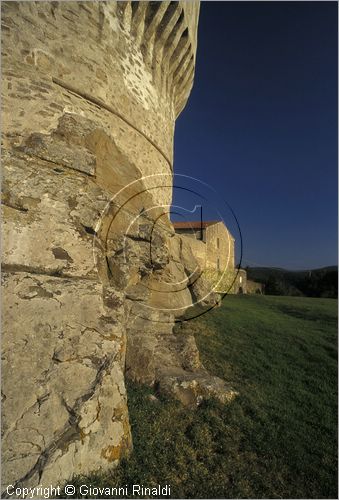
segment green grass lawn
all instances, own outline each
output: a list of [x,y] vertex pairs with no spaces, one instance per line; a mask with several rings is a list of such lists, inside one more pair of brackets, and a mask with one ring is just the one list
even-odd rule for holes
[[256,296],[227,296],[220,307],[191,322],[201,354],[202,361],[211,372],[229,381],[240,394],[229,406],[210,400],[196,410],[187,410],[174,401],[164,399],[154,402],[149,397],[152,391],[148,388],[132,385],[128,387],[129,406],[134,445],[134,453],[113,472],[104,477],[94,476],[90,478],[91,485],[120,486],[127,484],[143,484],[147,486],[170,484],[173,498],[337,498],[337,301],[332,299]]

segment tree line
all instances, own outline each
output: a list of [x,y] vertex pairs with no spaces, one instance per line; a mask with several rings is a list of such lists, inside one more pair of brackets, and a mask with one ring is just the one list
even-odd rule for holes
[[338,270],[336,266],[306,271],[289,271],[281,269],[267,268],[246,268],[248,279],[260,282],[265,285],[265,294],[270,295],[278,295],[301,296],[313,297],[334,298],[338,298]]

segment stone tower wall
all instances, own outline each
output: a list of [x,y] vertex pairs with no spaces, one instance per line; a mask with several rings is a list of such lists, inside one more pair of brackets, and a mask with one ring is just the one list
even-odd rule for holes
[[[186,403],[194,402],[197,396],[193,370],[198,368],[201,384],[213,388],[199,360],[193,337],[173,334],[174,323],[204,293],[190,279],[194,259],[174,232],[167,215],[172,192],[173,131],[176,117],[185,105],[193,81],[199,4],[195,2],[2,2],[3,172],[3,242],[2,483],[28,486],[60,484],[74,475],[111,468],[132,448],[125,387],[125,374],[140,382],[157,384]],[[188,370],[190,382],[180,385]],[[174,285],[168,295],[168,281]],[[176,282],[185,284],[177,291]]]

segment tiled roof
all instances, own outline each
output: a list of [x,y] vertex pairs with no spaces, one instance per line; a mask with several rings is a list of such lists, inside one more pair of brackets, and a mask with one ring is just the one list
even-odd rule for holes
[[221,222],[217,220],[213,220],[215,221],[192,221],[172,222],[172,223],[175,229],[198,229],[205,228],[211,225]]

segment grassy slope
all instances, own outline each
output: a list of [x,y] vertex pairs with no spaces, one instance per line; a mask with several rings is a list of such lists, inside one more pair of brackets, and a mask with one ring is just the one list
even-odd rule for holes
[[200,332],[196,336],[204,364],[211,372],[232,382],[240,394],[229,407],[211,401],[194,411],[188,411],[175,402],[166,400],[154,402],[148,399],[149,389],[129,386],[129,403],[134,442],[134,454],[110,476],[89,478],[92,485],[118,485],[142,483],[146,486],[171,483],[173,498],[272,498],[276,497],[337,498],[336,452],[337,395],[336,346],[336,300],[258,296],[230,296],[225,299],[221,307],[191,322],[193,329]]
[[[335,462],[336,458],[337,386],[337,376],[336,301],[325,299],[315,299],[280,297],[231,296],[226,298],[222,307],[209,316],[205,315],[202,320],[207,327],[206,333],[197,336],[206,367],[218,375],[231,381],[240,392],[240,396],[233,406],[232,421],[240,426],[242,449],[255,455],[246,464],[251,479],[248,484],[249,490],[241,492],[241,496],[291,496],[318,497],[336,495]],[[255,476],[261,469],[262,474],[256,487]]]

